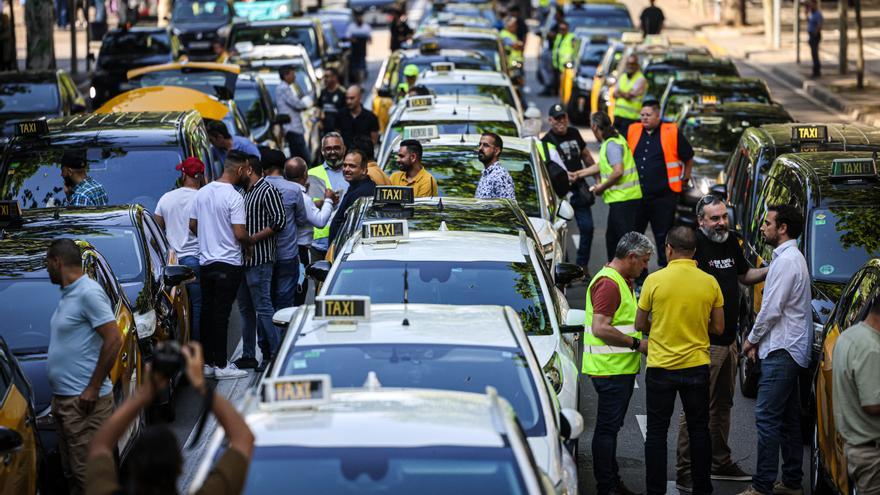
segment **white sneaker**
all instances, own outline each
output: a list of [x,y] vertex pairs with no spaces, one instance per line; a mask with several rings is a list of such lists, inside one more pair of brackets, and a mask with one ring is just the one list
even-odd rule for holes
[[229,363],[226,368],[215,368],[215,377],[217,380],[230,379],[235,379],[242,378],[248,376],[248,372],[237,368],[234,363]]
[[213,366],[207,365],[203,365],[203,376],[207,378],[210,378],[215,376],[215,369]]

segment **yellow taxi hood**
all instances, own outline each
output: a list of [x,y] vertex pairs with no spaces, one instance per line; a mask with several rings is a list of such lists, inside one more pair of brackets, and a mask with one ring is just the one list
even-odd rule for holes
[[199,91],[182,87],[168,86],[153,86],[142,88],[134,89],[116,96],[94,111],[97,114],[102,114],[118,112],[167,111],[179,111],[196,110],[205,119],[221,120],[229,113],[229,108],[212,97]]
[[220,71],[235,74],[240,74],[240,67],[235,64],[229,64],[210,62],[175,62],[164,64],[155,65],[137,68],[128,71],[126,75],[129,80],[136,78],[149,73],[173,70],[179,70],[187,68],[192,69],[198,69],[208,71]]

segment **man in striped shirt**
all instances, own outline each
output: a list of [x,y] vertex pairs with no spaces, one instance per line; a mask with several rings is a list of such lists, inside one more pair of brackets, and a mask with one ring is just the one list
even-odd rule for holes
[[[248,161],[250,166],[245,169],[243,184],[246,190],[244,201],[246,216],[246,227],[249,234],[258,239],[254,246],[246,252],[244,264],[245,268],[244,283],[239,287],[238,301],[243,323],[243,356],[234,363],[239,369],[255,368],[261,372],[278,348],[279,336],[272,320],[274,311],[271,294],[272,277],[276,253],[277,234],[285,228],[286,219],[281,196],[278,190],[263,178],[263,170],[259,159],[251,155]],[[259,344],[263,357],[262,362],[258,365],[255,354],[255,342],[259,331]]]

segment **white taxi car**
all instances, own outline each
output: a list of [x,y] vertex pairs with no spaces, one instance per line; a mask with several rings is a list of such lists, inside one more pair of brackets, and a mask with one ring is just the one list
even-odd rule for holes
[[[329,375],[300,376],[267,379],[258,392],[247,397],[242,413],[255,438],[255,446],[243,494],[258,495],[296,492],[304,494],[381,493],[390,495],[420,493],[453,493],[460,495],[494,493],[539,495],[555,493],[552,484],[536,465],[510,405],[490,387],[482,394],[428,390],[385,389],[373,378],[362,388],[333,390]],[[189,492],[200,486],[225,448],[223,430],[218,428],[212,439]]]
[[499,72],[454,69],[450,71],[444,70],[429,70],[422,72],[416,80],[416,85],[423,85],[436,95],[440,96],[444,95],[459,96],[475,95],[491,97],[496,97],[503,103],[516,109],[517,115],[522,118],[524,109],[518,94],[511,80],[506,74]]
[[264,383],[280,377],[301,374],[328,374],[336,388],[362,387],[371,376],[384,387],[434,389],[480,393],[490,385],[513,407],[539,467],[547,474],[558,493],[577,494],[577,464],[562,441],[576,442],[583,429],[583,420],[577,410],[561,409],[539,365],[516,312],[509,307],[487,306],[467,306],[450,310],[449,306],[418,304],[371,304],[367,296],[326,296],[318,299],[315,306],[282,309],[273,317],[274,323],[287,329],[277,357],[263,378]]

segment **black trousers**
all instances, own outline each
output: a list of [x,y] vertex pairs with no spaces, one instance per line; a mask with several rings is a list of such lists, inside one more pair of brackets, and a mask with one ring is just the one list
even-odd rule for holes
[[[299,306],[305,303],[309,284],[309,280],[307,276],[304,276],[302,282],[298,287],[294,299],[294,306]],[[299,259],[303,266],[306,267],[311,263],[310,252],[310,247],[306,245],[298,245],[299,255]]]
[[226,367],[228,357],[227,348],[228,329],[230,312],[244,274],[243,267],[220,262],[201,265],[200,281],[202,293],[202,303],[200,325],[201,340],[204,350],[205,364],[222,368]]
[[664,267],[668,264],[665,254],[665,239],[674,222],[676,208],[679,198],[678,193],[670,192],[660,195],[646,196],[642,198],[636,218],[635,230],[641,233],[645,232],[649,223],[655,238],[659,266]]
[[808,43],[809,43],[812,61],[812,75],[816,77],[821,76],[821,66],[819,56],[819,46],[821,39],[821,35],[818,31],[817,33],[809,33]]
[[639,212],[641,201],[640,199],[610,203],[608,205],[608,213],[605,239],[607,256],[609,262],[613,259],[617,245],[622,236],[627,233],[636,229],[636,218]]
[[673,370],[651,367],[647,368],[645,377],[646,389],[647,427],[645,446],[646,485],[648,495],[665,495],[667,487],[667,438],[669,423],[674,411],[676,395],[680,396],[687,423],[691,452],[692,464],[693,494],[703,495],[712,493],[712,485],[710,479],[710,470],[712,455],[711,442],[708,425],[709,419],[709,365],[702,365],[689,368]]

